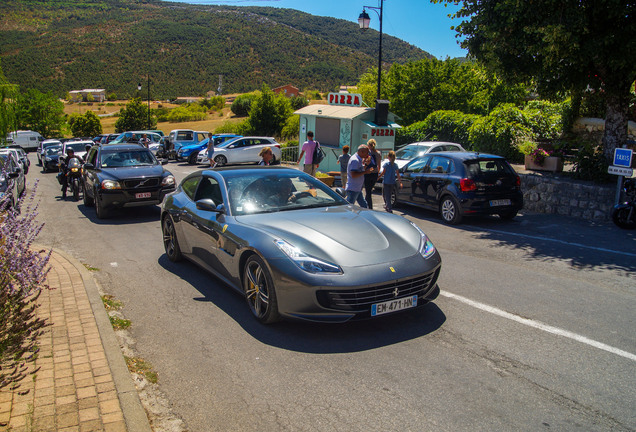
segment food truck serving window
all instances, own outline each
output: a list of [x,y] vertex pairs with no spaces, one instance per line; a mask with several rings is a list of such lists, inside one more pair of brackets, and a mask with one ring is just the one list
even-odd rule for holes
[[340,132],[340,120],[331,118],[325,118],[318,117],[316,120],[316,140],[322,145],[332,146],[337,147],[339,146]]

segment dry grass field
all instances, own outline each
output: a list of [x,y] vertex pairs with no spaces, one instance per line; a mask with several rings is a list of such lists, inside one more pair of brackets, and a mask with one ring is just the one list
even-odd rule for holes
[[[229,105],[220,112],[213,112],[209,114],[206,119],[201,121],[172,123],[168,122],[161,122],[157,124],[157,128],[163,131],[167,135],[172,129],[189,129],[215,132],[213,131],[226,122],[242,122],[244,118],[234,116],[229,107]],[[101,117],[105,115],[116,113],[126,105],[127,101],[115,101],[102,104],[94,103],[90,104],[84,103],[80,104],[76,103],[69,104],[65,102],[64,111],[66,114],[77,113],[83,114],[88,110],[92,110],[100,117],[103,133],[114,133],[117,116]],[[174,104],[151,102],[151,109],[159,108],[159,105],[166,108],[173,108],[179,105]]]

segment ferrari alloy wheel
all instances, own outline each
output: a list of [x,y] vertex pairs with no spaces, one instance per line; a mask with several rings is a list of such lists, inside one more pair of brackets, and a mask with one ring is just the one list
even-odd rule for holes
[[440,206],[440,214],[443,220],[447,223],[453,225],[458,224],[461,220],[460,208],[459,205],[454,197],[450,195],[445,195],[442,199]]
[[222,155],[217,155],[219,156],[214,157],[214,160],[218,166],[223,166],[227,164],[227,159],[226,157]]
[[181,261],[183,257],[177,239],[176,232],[173,220],[168,216],[163,219],[162,225],[163,241],[166,254],[170,260],[170,261],[175,262]]
[[280,320],[280,316],[278,310],[276,295],[271,276],[263,260],[258,255],[253,255],[248,259],[244,269],[244,274],[243,281],[245,297],[252,314],[262,323],[267,324]]

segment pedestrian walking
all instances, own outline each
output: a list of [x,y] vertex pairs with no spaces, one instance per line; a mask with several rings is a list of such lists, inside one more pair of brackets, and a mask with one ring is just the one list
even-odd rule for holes
[[338,158],[337,162],[340,166],[340,175],[342,186],[346,191],[347,179],[347,169],[348,165],[351,155],[349,154],[350,148],[348,145],[345,145],[342,150],[343,152]]
[[207,157],[211,168],[215,168],[216,167],[216,163],[213,158],[214,152],[215,151],[214,144],[213,134],[211,133],[212,132],[208,133],[208,141],[207,148],[206,153],[207,151]]
[[367,208],[369,207],[362,193],[362,189],[364,184],[364,175],[373,172],[374,168],[368,167],[365,165],[365,161],[368,160],[369,154],[369,149],[365,144],[359,146],[355,155],[351,156],[348,164],[347,173],[346,200],[353,205],[357,202],[360,207]]
[[378,179],[382,178],[383,182],[383,197],[385,205],[385,210],[390,213],[392,213],[392,206],[391,204],[392,196],[398,184],[400,188],[402,187],[401,178],[398,166],[395,162],[396,155],[394,151],[390,151],[388,154],[388,160],[382,164],[381,171],[378,175]]
[[367,143],[369,151],[369,159],[368,166],[374,168],[374,170],[365,175],[364,178],[365,200],[368,202],[368,208],[373,209],[372,197],[372,193],[375,187],[375,185],[378,179],[378,173],[381,162],[381,157],[380,153],[376,149],[376,142],[374,139],[370,139]]
[[298,165],[302,159],[304,154],[304,160],[303,171],[313,176],[315,176],[318,164],[314,164],[313,157],[315,148],[318,144],[314,139],[314,133],[308,130],[307,135],[308,140],[303,143],[300,154],[298,160]]

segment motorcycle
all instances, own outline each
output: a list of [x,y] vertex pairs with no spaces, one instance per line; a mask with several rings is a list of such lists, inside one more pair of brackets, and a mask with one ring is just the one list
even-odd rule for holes
[[76,157],[70,160],[68,165],[66,174],[67,178],[67,186],[69,187],[74,200],[77,201],[79,200],[80,187],[81,167],[81,163]]
[[612,221],[619,227],[625,229],[636,229],[636,179],[631,178],[624,181],[623,190],[626,199],[627,200],[614,206],[612,213]]

